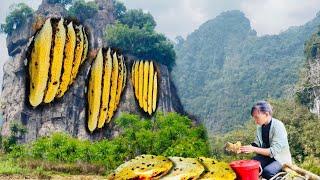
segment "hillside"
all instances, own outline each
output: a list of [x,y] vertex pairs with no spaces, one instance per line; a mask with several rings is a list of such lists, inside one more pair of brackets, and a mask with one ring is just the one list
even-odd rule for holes
[[316,31],[320,21],[320,16],[319,14],[311,21],[302,26],[296,27],[292,27],[285,31],[277,35],[268,35],[259,37],[250,25],[249,21],[241,11],[229,11],[221,14],[215,18],[204,23],[184,40],[179,41],[175,48],[177,55],[176,65],[173,71],[173,77],[178,89],[178,93],[186,110],[190,113],[196,115],[205,122],[206,126],[211,133],[221,132],[225,132],[241,125],[249,118],[251,105],[256,101],[267,98],[279,98],[287,96],[291,94],[294,85],[297,81],[299,76],[299,69],[303,66],[305,59],[303,54],[304,44],[306,40],[310,38],[312,33]]

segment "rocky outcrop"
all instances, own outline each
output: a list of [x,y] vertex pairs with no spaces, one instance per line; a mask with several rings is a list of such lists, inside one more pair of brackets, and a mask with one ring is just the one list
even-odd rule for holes
[[67,15],[67,11],[64,6],[63,4],[58,4],[60,3],[55,4],[49,3],[48,0],[43,0],[38,9],[36,12],[36,15],[38,15],[46,17],[61,17],[61,16],[65,17]]
[[84,23],[89,29],[91,33],[90,37],[91,39],[91,47],[98,48],[96,47],[100,47],[107,44],[103,40],[104,32],[105,28],[114,22],[114,18],[112,13],[113,11],[113,2],[112,4],[110,0],[95,0],[99,10],[95,16],[91,18],[86,20]]
[[[56,100],[52,103],[43,105],[33,108],[29,105],[27,90],[27,73],[28,73],[26,56],[28,47],[28,43],[35,32],[33,23],[37,17],[42,16],[43,18],[64,16],[66,12],[62,6],[48,4],[46,0],[44,0],[36,12],[34,17],[29,19],[25,26],[8,36],[7,42],[10,58],[4,65],[4,73],[1,97],[1,108],[3,115],[3,125],[0,133],[5,136],[10,134],[10,124],[14,121],[20,122],[27,127],[27,132],[23,140],[25,142],[31,141],[41,136],[45,136],[58,131],[65,132],[77,138],[94,140],[106,137],[112,137],[118,133],[113,127],[113,123],[111,123],[100,130],[96,131],[92,134],[87,130],[87,125],[86,109],[87,103],[86,92],[87,82],[91,59],[89,58],[81,67],[77,78],[64,96],[60,99]],[[99,10],[96,16],[83,22],[89,31],[90,49],[92,50],[105,44],[102,40],[105,27],[113,23],[114,19],[112,15],[112,0],[96,0]],[[159,65],[161,74],[158,106],[157,111],[170,112],[174,111],[183,112],[183,109],[179,99],[176,94],[174,86],[171,80],[170,73],[165,65]],[[144,116],[136,103],[130,78],[130,71],[133,57],[128,57],[126,61],[128,72],[126,87],[124,91],[116,114],[114,118],[124,112],[135,113]]]

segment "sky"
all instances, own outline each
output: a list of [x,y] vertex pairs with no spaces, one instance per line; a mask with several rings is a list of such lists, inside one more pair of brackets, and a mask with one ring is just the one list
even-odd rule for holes
[[129,8],[140,8],[151,13],[154,17],[157,23],[157,30],[172,39],[179,35],[185,37],[199,27],[200,25],[208,20],[212,19],[222,12],[229,10],[241,10],[251,22],[251,26],[257,31],[258,35],[276,34],[287,29],[292,26],[302,25],[313,18],[320,9],[320,0],[307,0],[303,1],[299,0],[151,0],[119,0],[122,2]]
[[[252,28],[256,30],[259,36],[270,34],[276,34],[287,29],[291,26],[297,26],[302,25],[313,18],[320,9],[320,0],[244,0],[151,0],[118,0],[125,4],[128,9],[137,8],[143,9],[146,12],[150,12],[154,17],[157,23],[156,31],[164,34],[171,39],[174,40],[176,36],[181,36],[185,38],[203,23],[217,16],[222,12],[229,10],[240,10],[245,13],[246,17],[250,20]],[[22,2],[27,4],[35,10],[41,2],[41,0],[2,0],[0,8],[0,24],[4,23],[6,17],[10,12],[9,8],[11,4]],[[5,34],[0,34],[0,54],[1,58],[0,63],[0,86],[2,83],[2,67],[4,62],[9,59],[7,52],[5,38]]]

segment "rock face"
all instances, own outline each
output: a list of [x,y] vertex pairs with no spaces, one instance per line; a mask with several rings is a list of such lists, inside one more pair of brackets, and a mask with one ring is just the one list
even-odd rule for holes
[[[88,75],[92,59],[87,60],[80,68],[79,73],[77,78],[63,97],[50,104],[43,105],[33,108],[29,105],[27,90],[26,91],[28,69],[26,65],[27,64],[26,53],[28,47],[28,43],[35,32],[32,27],[33,23],[37,16],[48,17],[57,17],[66,15],[66,11],[63,6],[49,4],[44,0],[36,12],[34,17],[28,19],[26,24],[11,35],[7,37],[8,52],[11,57],[4,65],[4,73],[1,97],[1,108],[3,115],[3,125],[0,133],[5,136],[10,135],[10,124],[13,122],[20,122],[27,127],[27,133],[22,141],[27,142],[31,141],[39,137],[51,134],[53,132],[65,132],[77,138],[94,140],[106,137],[111,137],[117,134],[112,122],[100,130],[98,130],[91,134],[87,129],[87,123],[86,110],[87,102],[86,91]],[[100,47],[106,43],[102,41],[103,33],[106,26],[112,24],[114,20],[112,13],[112,0],[96,0],[99,10],[96,16],[82,23],[89,29],[90,49]],[[184,112],[180,101],[175,92],[175,87],[171,80],[170,74],[166,66],[159,65],[160,73],[160,82],[159,97],[157,111],[161,111],[165,113],[174,111],[182,113]],[[136,103],[130,78],[132,58],[127,58],[126,61],[128,74],[126,86],[124,91],[115,117],[124,112],[134,113],[144,115]]]

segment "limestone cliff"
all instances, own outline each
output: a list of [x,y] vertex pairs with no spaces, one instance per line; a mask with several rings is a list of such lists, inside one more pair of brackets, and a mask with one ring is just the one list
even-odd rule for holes
[[[29,106],[28,101],[28,95],[26,90],[27,72],[27,63],[26,54],[31,38],[35,32],[34,23],[38,17],[58,17],[66,15],[66,9],[61,5],[53,5],[48,3],[47,0],[43,0],[41,4],[33,17],[27,19],[27,23],[7,37],[7,45],[10,58],[4,65],[4,73],[1,97],[1,108],[3,115],[3,125],[1,131],[2,136],[9,135],[10,125],[13,121],[21,122],[28,129],[23,141],[28,142],[40,137],[51,133],[60,131],[68,133],[75,137],[93,140],[112,136],[117,133],[115,132],[112,123],[98,131],[91,134],[87,131],[86,108],[87,104],[86,93],[87,80],[91,59],[87,60],[80,69],[76,80],[64,96],[50,104],[39,106],[35,109]],[[98,14],[82,23],[89,29],[90,50],[107,44],[103,40],[103,33],[106,26],[112,24],[114,20],[112,12],[113,7],[112,0],[94,0],[98,5]],[[176,111],[182,113],[184,112],[178,96],[175,92],[175,87],[171,80],[170,74],[166,66],[160,65],[160,71],[161,73],[158,106],[157,111],[168,112]],[[130,79],[130,66],[132,63],[132,58],[126,58],[126,62],[128,69],[127,85],[121,99],[120,105],[114,118],[123,112],[137,113],[142,115],[135,100]]]

